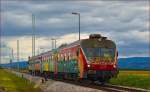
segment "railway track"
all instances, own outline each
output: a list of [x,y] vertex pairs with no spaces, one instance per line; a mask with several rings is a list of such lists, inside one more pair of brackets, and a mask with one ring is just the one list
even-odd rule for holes
[[[53,79],[51,80],[59,81],[67,83],[72,84],[79,86],[81,86],[91,88],[100,90],[104,90],[106,92],[150,92],[150,90],[148,90],[137,88],[128,87],[115,85],[108,84],[102,85],[101,83],[97,82],[93,82],[85,80],[81,81],[76,81],[69,79],[71,80],[66,79],[68,80],[60,79]],[[21,77],[21,73],[17,72],[12,72],[19,76]],[[26,77],[27,79],[29,75],[30,76],[32,75],[26,74],[24,73],[25,76],[28,76]],[[47,79],[50,80],[52,79]],[[41,78],[40,76],[39,78]]]
[[109,88],[113,90],[114,88],[114,90],[117,89],[118,91],[119,92],[125,91],[128,92],[150,92],[150,90],[147,90],[139,88],[128,87],[115,85],[107,84],[105,85],[104,86],[104,87]]
[[69,80],[62,80],[58,79],[60,80],[57,79],[56,81],[60,81],[68,83],[73,84],[80,86],[82,86],[92,88],[102,90],[109,92],[150,92],[150,90],[147,90],[139,88],[128,87],[115,85],[108,84],[102,85],[101,83],[97,82],[83,81],[82,82]]

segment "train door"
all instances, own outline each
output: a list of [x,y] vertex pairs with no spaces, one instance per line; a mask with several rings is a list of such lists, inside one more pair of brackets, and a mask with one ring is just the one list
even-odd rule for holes
[[43,65],[44,67],[43,60],[44,62],[44,57],[41,57],[41,73],[43,73],[43,67],[44,69]]
[[57,76],[58,72],[58,58],[56,52],[53,57],[54,67],[54,72],[55,78]]
[[86,66],[85,68],[86,64],[86,60],[82,50],[82,48],[79,48],[77,52],[78,54],[77,55],[78,61],[79,75],[80,80],[81,79],[85,77],[85,70]]

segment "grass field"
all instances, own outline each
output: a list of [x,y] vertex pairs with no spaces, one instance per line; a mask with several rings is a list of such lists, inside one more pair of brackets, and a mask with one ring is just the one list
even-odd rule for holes
[[117,78],[115,78],[111,79],[110,82],[112,84],[124,86],[134,87],[146,89],[150,89],[150,71],[132,71],[128,70],[130,71],[126,70],[121,70],[121,72],[120,70]]
[[41,92],[40,88],[34,88],[34,84],[30,83],[28,80],[18,77],[17,76],[2,69],[0,69],[0,89],[4,89],[5,91],[6,92]]

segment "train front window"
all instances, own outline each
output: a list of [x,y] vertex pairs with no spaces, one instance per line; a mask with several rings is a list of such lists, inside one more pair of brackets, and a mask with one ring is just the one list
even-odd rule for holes
[[113,59],[115,55],[115,50],[110,48],[83,48],[83,50],[85,54],[85,55],[89,61],[90,60],[92,59],[90,58],[98,58],[109,59]]
[[101,56],[107,58],[114,58],[115,54],[115,50],[114,49],[102,48],[101,49]]
[[85,48],[83,49],[86,56],[89,57],[99,57],[100,55],[100,51],[99,50],[101,49],[97,48]]

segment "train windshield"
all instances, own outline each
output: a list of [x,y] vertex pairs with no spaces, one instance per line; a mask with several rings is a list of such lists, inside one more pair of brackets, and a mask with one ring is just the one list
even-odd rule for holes
[[90,58],[106,58],[113,59],[115,55],[115,49],[109,48],[83,48],[84,53],[89,61]]

